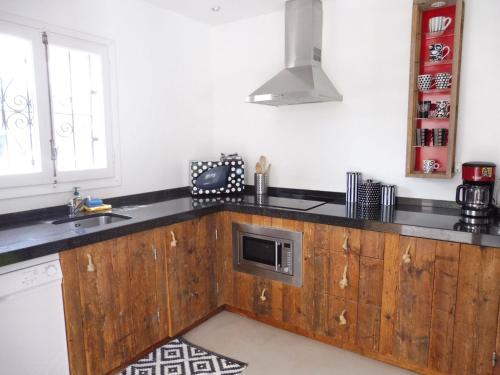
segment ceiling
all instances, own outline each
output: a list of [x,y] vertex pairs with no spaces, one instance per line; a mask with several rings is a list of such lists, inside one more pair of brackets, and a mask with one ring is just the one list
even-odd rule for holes
[[[218,25],[273,12],[284,8],[285,0],[145,0],[161,7],[210,25]],[[212,11],[212,8],[217,6],[221,9],[217,12]]]

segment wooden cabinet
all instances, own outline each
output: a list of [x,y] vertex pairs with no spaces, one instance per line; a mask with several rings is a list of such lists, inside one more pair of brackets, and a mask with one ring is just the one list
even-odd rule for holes
[[245,273],[235,272],[234,277],[234,287],[233,306],[239,309],[260,316],[258,317],[269,318],[279,322],[283,322],[283,284],[280,282],[250,275]]
[[385,234],[338,227],[315,225],[314,242],[314,271],[315,319],[315,335],[332,338],[336,344],[348,347],[358,347],[364,350],[377,351],[379,346],[380,316],[382,297],[383,265]]
[[[500,250],[390,234],[230,212],[224,212],[136,234],[60,253],[64,277],[63,288],[71,373],[81,375],[105,374],[125,364],[139,354],[169,336],[173,337],[207,316],[221,306],[226,306],[256,319],[421,373],[465,375],[500,375],[500,365],[492,366],[493,352],[500,353]],[[232,225],[233,221],[303,232],[303,285],[298,287],[232,270]]]
[[304,231],[304,285],[298,288],[237,272],[231,278],[232,293],[229,304],[253,317],[276,324],[282,327],[422,373],[445,374],[498,375],[498,369],[492,366],[492,353],[499,350],[500,336],[499,308],[500,304],[500,250],[368,231],[230,213],[223,221],[227,226],[233,221],[281,227]]
[[498,363],[495,370],[492,365],[492,355],[498,348],[497,328],[498,324],[500,293],[500,250],[467,245],[462,245],[460,257],[455,324],[453,343],[453,360],[451,366],[451,373],[459,375],[466,374],[498,374]]
[[402,237],[398,246],[387,260],[390,268],[397,269],[397,276],[392,283],[383,286],[391,289],[392,295],[387,294],[386,297],[394,299],[395,303],[390,302],[394,311],[385,311],[387,321],[390,316],[391,332],[385,331],[389,336],[384,337],[390,350],[384,349],[401,361],[411,363],[421,367],[427,367],[430,344],[430,330],[432,318],[432,309],[437,241]]
[[[312,242],[313,224],[290,220],[235,213],[226,213],[219,223],[224,223],[223,233],[219,230],[218,250],[225,258],[220,269],[223,273],[220,277],[223,283],[224,303],[239,310],[255,315],[264,319],[270,319],[286,328],[303,333],[313,330],[314,299],[313,294],[314,281],[312,269],[312,247],[308,244]],[[248,274],[232,271],[232,235],[231,228],[233,222],[252,224],[286,229],[304,233],[303,252],[303,287],[297,287],[279,282],[258,278]]]
[[63,288],[71,373],[81,375],[104,374],[120,366],[167,335],[166,285],[164,281],[164,269],[161,265],[164,254],[163,242],[159,232],[154,230],[99,243],[61,253],[61,263],[64,277]]
[[123,365],[161,340],[172,337],[208,315],[217,308],[215,234],[215,217],[206,216],[199,219],[115,239],[60,253],[64,279],[63,288],[71,373],[81,375],[105,374]]
[[393,238],[390,245],[386,247],[384,271],[384,291],[382,311],[382,339],[381,352],[396,358],[400,362],[434,370],[439,372],[448,373],[452,362],[452,345],[460,248],[459,244],[407,237]]
[[500,375],[500,305],[499,303],[499,308],[497,324],[497,328],[496,347],[495,351],[492,355],[492,366],[494,367],[493,371],[493,375]]
[[443,374],[462,374],[489,375],[493,373],[492,356],[497,346],[497,334],[500,293],[500,250],[446,242],[404,237],[393,238],[392,245],[387,248],[385,260],[383,309],[382,314],[381,352],[395,358],[402,367],[415,365],[419,368]]
[[167,245],[166,265],[168,282],[169,308],[169,332],[172,337],[184,330],[216,309],[217,305],[217,289],[215,253],[214,241],[215,235],[215,228],[214,217],[206,216],[199,219],[174,225],[163,229]]

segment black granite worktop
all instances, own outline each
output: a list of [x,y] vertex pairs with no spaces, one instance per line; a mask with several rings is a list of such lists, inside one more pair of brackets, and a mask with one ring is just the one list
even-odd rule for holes
[[62,218],[60,211],[52,210],[53,216],[32,221],[25,219],[21,222],[14,220],[10,223],[0,220],[0,266],[6,265],[118,237],[137,232],[188,220],[224,210],[356,228],[378,231],[397,233],[404,235],[494,247],[500,247],[500,226],[497,219],[490,225],[480,229],[466,228],[460,224],[459,211],[455,208],[399,205],[396,209],[386,209],[371,211],[343,204],[335,201],[326,203],[293,200],[296,209],[283,208],[287,199],[280,199],[280,207],[266,206],[257,204],[251,195],[237,197],[230,197],[224,200],[210,199],[195,199],[185,196],[162,201],[143,200],[144,204],[136,198],[131,205],[114,208],[113,213],[129,216],[131,219],[92,228],[74,228],[64,225],[54,225],[51,221]]

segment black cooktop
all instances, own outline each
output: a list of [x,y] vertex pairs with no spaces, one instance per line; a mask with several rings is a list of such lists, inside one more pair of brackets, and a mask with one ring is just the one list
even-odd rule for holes
[[245,195],[243,202],[247,204],[250,204],[262,207],[271,207],[289,209],[297,210],[302,211],[307,211],[325,204],[325,202],[308,200],[296,199],[279,197],[269,196],[265,196]]

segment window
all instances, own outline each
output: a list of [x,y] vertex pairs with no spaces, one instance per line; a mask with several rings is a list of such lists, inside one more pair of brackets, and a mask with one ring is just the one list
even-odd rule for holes
[[33,55],[31,41],[11,35],[0,34],[0,51],[10,51],[0,58],[0,100],[2,123],[0,130],[0,175],[10,175],[34,173],[41,173],[41,164],[40,143],[38,121],[34,112],[34,106],[36,102]]
[[0,21],[0,50],[2,54],[0,61],[0,188],[8,188],[107,178],[114,177],[113,147],[111,121],[108,46],[104,44],[18,26]]

